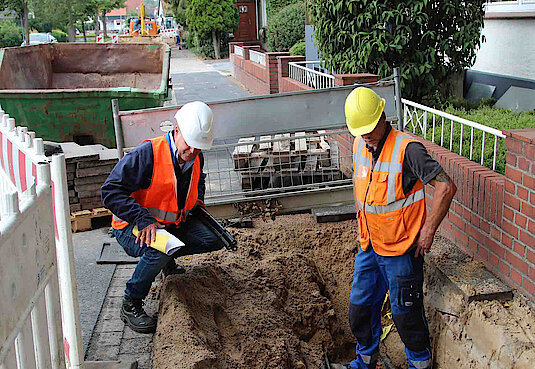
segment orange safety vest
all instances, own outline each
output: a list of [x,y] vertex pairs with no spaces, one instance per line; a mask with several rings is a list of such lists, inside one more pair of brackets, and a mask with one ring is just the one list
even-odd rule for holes
[[383,256],[396,256],[404,254],[414,243],[426,218],[426,210],[424,188],[422,181],[418,180],[411,191],[405,196],[402,185],[402,176],[403,162],[407,145],[412,142],[417,142],[413,138],[399,131],[392,129],[385,142],[377,162],[372,169],[373,160],[371,153],[367,150],[364,140],[359,137],[355,138],[353,148],[353,181],[355,202],[357,207],[357,215],[360,234],[360,242],[362,250],[367,250],[370,240],[376,253]]
[[[176,179],[171,151],[169,144],[165,136],[161,136],[150,140],[152,144],[154,160],[154,164],[151,183],[147,189],[141,189],[131,194],[138,204],[148,209],[153,217],[160,223],[173,223],[178,224],[184,221],[188,212],[196,205],[198,198],[198,184],[201,172],[200,165],[200,160],[197,155],[193,164],[191,179],[185,205],[183,209],[178,209],[177,192],[177,186]],[[128,223],[114,215],[112,219],[112,227],[115,229],[122,229],[126,227]]]

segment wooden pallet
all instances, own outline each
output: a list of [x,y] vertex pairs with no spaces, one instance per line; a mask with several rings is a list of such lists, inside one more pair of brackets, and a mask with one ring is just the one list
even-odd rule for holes
[[71,214],[71,227],[73,232],[80,232],[90,230],[96,228],[97,224],[100,227],[106,223],[110,224],[112,213],[108,209],[104,208],[98,208],[91,210],[84,210],[75,212]]
[[313,137],[305,137],[307,133],[303,132],[276,134],[273,139],[282,141],[267,142],[273,136],[261,136],[259,142],[255,142],[255,137],[240,138],[238,142],[242,146],[236,146],[233,153],[234,168],[240,175],[242,189],[246,191],[261,189],[278,188],[299,185],[317,184],[344,178],[339,166],[338,142],[328,140],[325,131],[316,131],[321,136]]

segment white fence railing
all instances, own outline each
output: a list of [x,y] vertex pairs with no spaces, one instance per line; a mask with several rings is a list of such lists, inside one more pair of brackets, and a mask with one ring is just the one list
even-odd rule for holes
[[261,65],[266,66],[267,62],[266,61],[266,54],[264,53],[252,50],[249,50],[249,57],[251,61],[257,63]]
[[304,62],[289,62],[289,77],[299,82],[315,89],[327,88],[334,87],[335,83],[335,77],[326,73],[321,72],[321,62],[317,61],[308,61]]
[[242,47],[238,46],[234,46],[234,54],[235,54],[241,57],[244,57],[244,49]]
[[0,198],[1,202],[0,233],[0,249],[4,257],[0,259],[0,369],[43,368],[79,368],[83,363],[78,301],[77,300],[69,213],[64,155],[53,156],[52,166],[44,155],[43,141],[24,127],[15,127],[15,121],[0,109]]
[[[493,170],[497,170],[497,163],[499,152],[498,147],[504,145],[504,141],[505,135],[499,130],[441,111],[404,99],[402,99],[403,109],[404,129],[412,132],[439,145],[479,163]],[[500,162],[506,158],[499,157]]]

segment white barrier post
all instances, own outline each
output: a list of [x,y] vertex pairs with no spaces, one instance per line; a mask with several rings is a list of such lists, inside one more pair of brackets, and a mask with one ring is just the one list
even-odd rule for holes
[[62,303],[62,315],[66,358],[68,367],[75,369],[83,368],[83,358],[81,334],[80,315],[74,262],[74,258],[68,198],[65,157],[63,153],[58,155],[53,155],[51,164],[53,195],[54,193],[54,205],[56,228],[56,246],[60,287],[60,292]]

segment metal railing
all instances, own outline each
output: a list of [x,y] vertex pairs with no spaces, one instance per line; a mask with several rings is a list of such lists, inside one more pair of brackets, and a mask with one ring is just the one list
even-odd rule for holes
[[503,172],[505,160],[505,150],[499,150],[505,143],[505,135],[499,130],[441,111],[404,99],[402,99],[404,120],[404,129],[412,130],[413,133],[472,160],[490,169]]
[[263,66],[266,66],[267,62],[266,61],[266,54],[264,53],[249,49],[249,57],[251,61],[259,64]]
[[235,54],[241,57],[244,57],[244,49],[242,47],[238,46],[234,46],[234,54]]
[[333,186],[351,186],[351,164],[352,156],[350,150],[342,154],[339,145],[340,136],[351,143],[352,138],[346,128],[326,131],[286,133],[238,139],[238,143],[215,145],[205,153],[206,197],[211,203],[225,203],[246,198],[250,200],[270,198],[292,191],[312,190],[316,191],[327,190]]
[[321,67],[321,62],[317,61],[307,61],[305,62],[289,62],[289,77],[303,84],[315,89],[330,88],[335,86],[335,77],[329,74],[320,71]]

